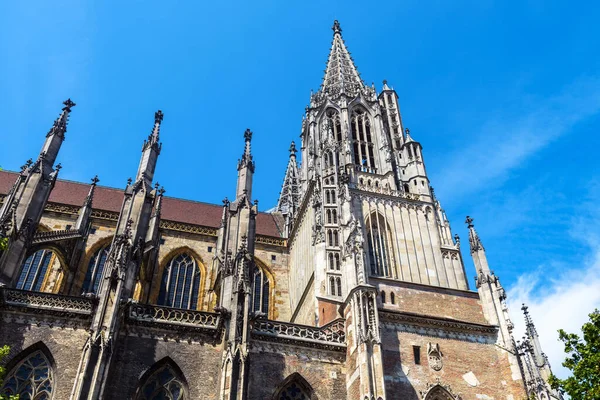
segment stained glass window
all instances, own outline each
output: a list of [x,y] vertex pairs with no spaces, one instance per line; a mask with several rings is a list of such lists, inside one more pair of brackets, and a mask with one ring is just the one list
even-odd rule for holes
[[167,363],[149,376],[142,384],[141,389],[138,394],[137,400],[184,400],[185,396],[183,380],[178,375]]
[[101,281],[104,268],[106,261],[108,256],[109,246],[100,249],[94,254],[90,260],[84,281],[82,289],[84,293],[92,292],[93,293],[97,293],[99,285]]
[[255,271],[254,279],[253,292],[253,311],[259,311],[263,313],[268,314],[269,306],[269,289],[270,289],[268,277],[265,274],[261,269],[257,267]]
[[29,290],[30,291],[40,291],[49,266],[53,258],[53,251],[48,249],[41,249],[30,255],[23,264],[17,283],[17,289]]
[[1,393],[5,395],[18,395],[20,400],[48,400],[52,397],[53,381],[52,369],[48,360],[42,352],[39,350],[32,353],[13,368],[6,378]]
[[310,396],[300,385],[293,381],[292,381],[282,389],[277,397],[276,396],[277,400],[310,400]]
[[196,310],[197,306],[200,284],[200,271],[194,258],[186,253],[182,253],[171,260],[164,270],[161,287],[159,293],[158,304],[172,307]]

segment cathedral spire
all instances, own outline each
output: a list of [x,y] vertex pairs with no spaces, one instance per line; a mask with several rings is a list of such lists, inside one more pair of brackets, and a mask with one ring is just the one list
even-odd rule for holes
[[332,29],[334,33],[332,44],[323,80],[320,91],[332,96],[336,96],[342,93],[352,96],[357,95],[360,90],[364,88],[364,84],[345,44],[341,34],[342,30],[338,21],[335,19]]

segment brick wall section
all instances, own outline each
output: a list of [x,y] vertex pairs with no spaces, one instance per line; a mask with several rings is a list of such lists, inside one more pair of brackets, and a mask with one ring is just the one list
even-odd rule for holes
[[[379,295],[378,300],[379,306],[386,310],[407,312],[437,317],[447,318],[480,324],[489,324],[484,316],[478,293],[474,292],[435,287],[388,280],[374,279],[373,283],[377,285]],[[386,304],[381,304],[381,290],[386,292]],[[395,304],[391,304],[390,299],[392,291],[395,296]]]
[[133,398],[141,376],[157,362],[169,356],[181,370],[189,386],[189,399],[201,399],[210,400],[217,399],[219,395],[219,381],[221,373],[221,368],[222,345],[206,343],[166,341],[158,338],[154,339],[132,336],[121,337],[121,341],[116,350],[115,357],[108,381],[110,390],[105,396],[105,400],[117,400]]
[[68,399],[74,384],[81,355],[81,351],[88,337],[87,329],[81,328],[76,329],[70,328],[51,327],[44,325],[39,326],[10,321],[3,317],[10,315],[2,313],[0,323],[0,345],[10,345],[10,354],[2,363],[8,364],[17,354],[38,342],[42,342],[49,350],[55,361],[53,399]]
[[[461,394],[463,399],[495,399],[520,400],[525,398],[522,382],[512,380],[507,353],[496,346],[491,338],[491,344],[424,336],[403,332],[398,332],[387,323],[382,330],[382,346],[384,350],[384,369],[387,395],[388,399],[416,400],[421,398],[418,393],[426,388],[427,383],[436,383],[439,377],[441,384],[449,384],[455,394]],[[427,342],[438,343],[443,356],[443,368],[438,372],[430,368],[427,355]],[[421,365],[415,365],[413,355],[413,346],[421,346]],[[478,386],[472,386],[462,377],[471,372],[479,382]]]
[[298,347],[290,347],[282,345],[282,351],[272,352],[259,352],[254,348],[248,358],[250,363],[249,374],[248,399],[257,400],[272,399],[275,393],[286,378],[295,373],[300,374],[310,385],[319,400],[338,400],[346,398],[346,383],[345,368],[338,362],[333,362],[326,359],[326,351],[320,351],[325,357],[318,359],[319,350],[311,349],[305,354]]

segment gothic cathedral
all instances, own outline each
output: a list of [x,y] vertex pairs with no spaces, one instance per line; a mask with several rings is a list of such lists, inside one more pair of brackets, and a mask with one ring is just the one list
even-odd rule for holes
[[318,92],[312,93],[303,119],[300,144],[291,143],[281,194],[275,210],[260,213],[251,192],[255,165],[251,150],[252,131],[244,131],[244,149],[237,166],[236,198],[217,205],[167,197],[153,179],[161,149],[160,134],[163,112],[156,112],[152,132],[144,142],[137,175],[122,189],[99,186],[95,177],[90,185],[58,179],[60,164],[54,163],[64,140],[74,103],[69,99],[47,134],[38,158],[26,162],[19,172],[0,172],[0,237],[6,245],[0,251],[0,344],[11,347],[1,394],[19,394],[21,399],[85,399],[186,400],[207,399],[340,400],[561,399],[546,383],[551,368],[540,346],[537,331],[524,305],[527,333],[519,343],[514,338],[503,286],[490,268],[472,218],[468,217],[469,250],[477,270],[476,291],[470,290],[463,263],[460,238],[454,234],[428,179],[422,146],[403,125],[397,94],[384,80],[381,91],[364,84],[342,38],[342,30],[336,20],[325,76]]

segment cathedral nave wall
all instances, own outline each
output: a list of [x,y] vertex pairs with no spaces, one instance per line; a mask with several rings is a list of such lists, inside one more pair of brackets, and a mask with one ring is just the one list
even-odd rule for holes
[[265,245],[257,243],[255,249],[255,258],[260,266],[264,268],[271,284],[271,288],[269,318],[275,320],[290,321],[291,316],[289,266],[288,268],[289,256],[286,247]]

